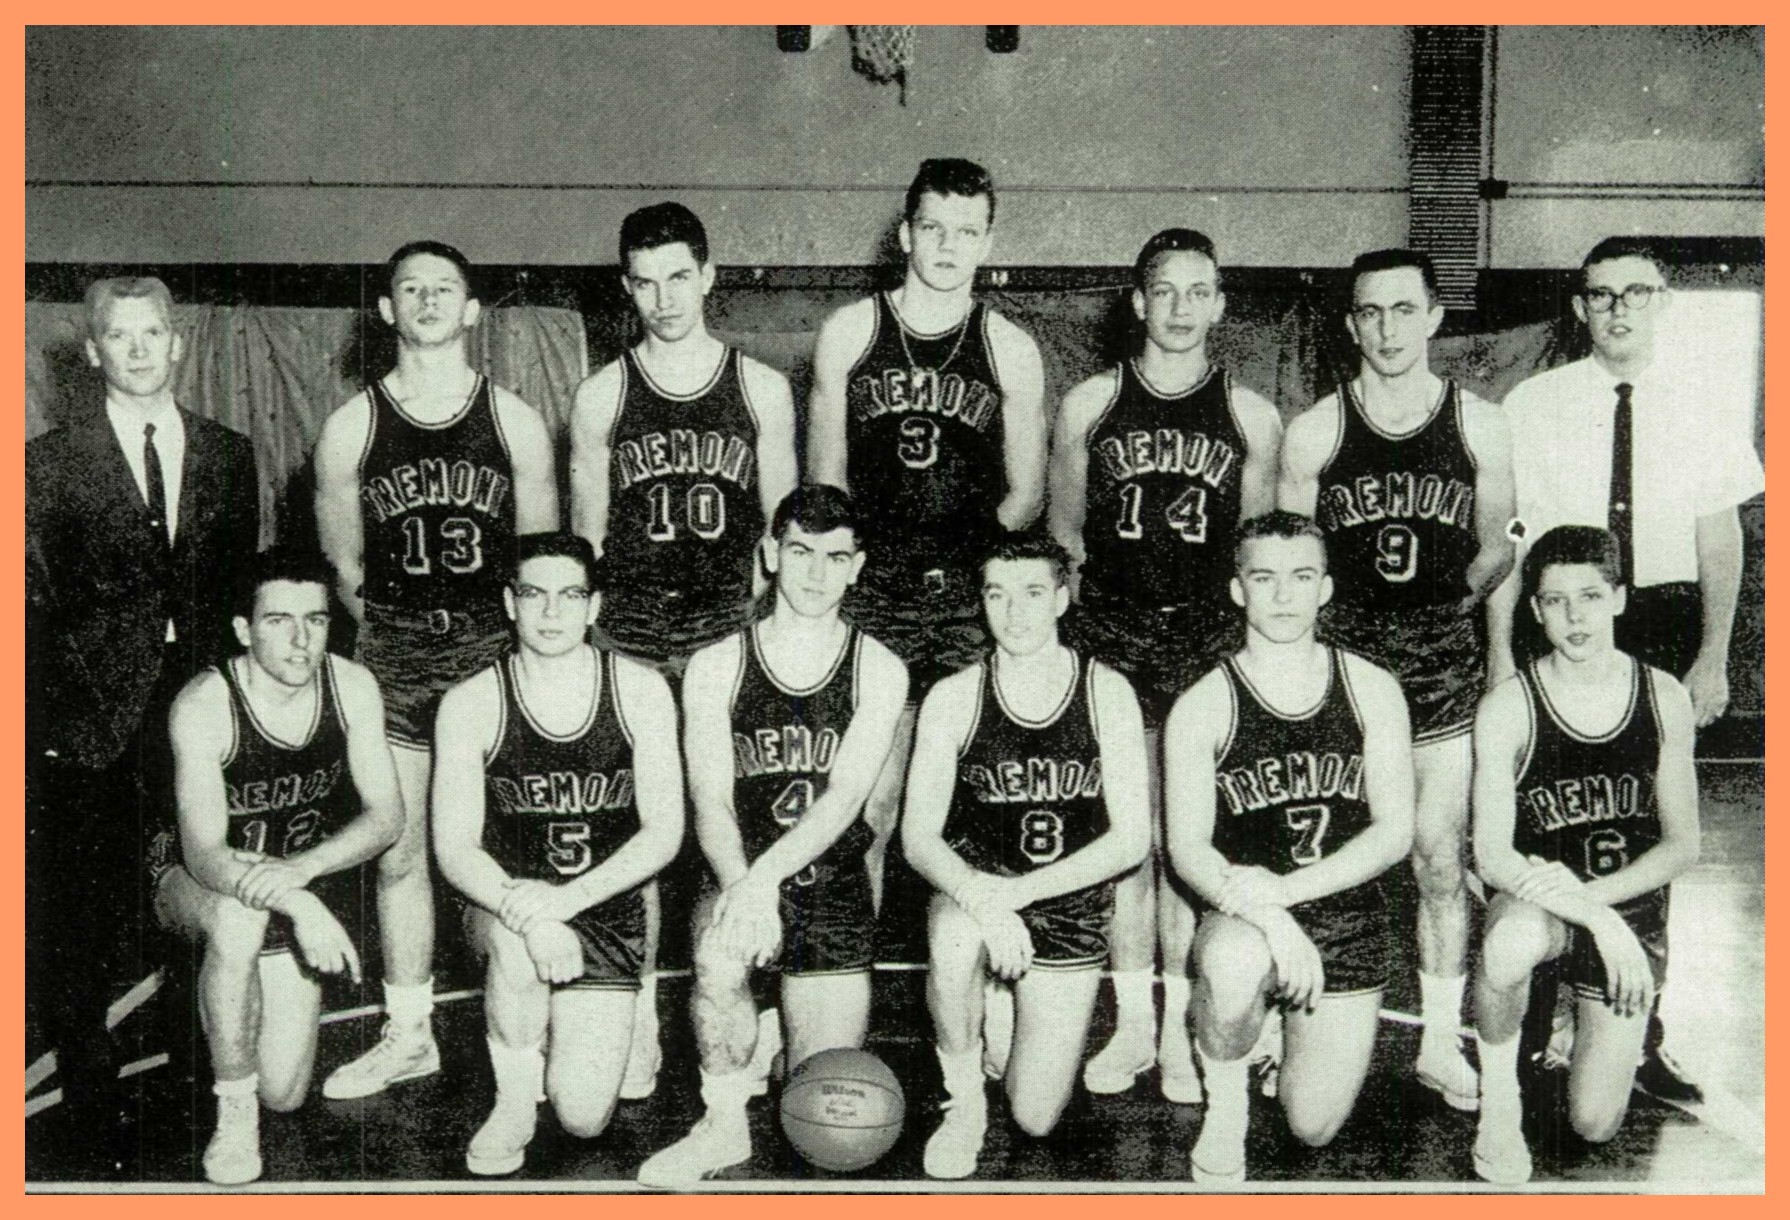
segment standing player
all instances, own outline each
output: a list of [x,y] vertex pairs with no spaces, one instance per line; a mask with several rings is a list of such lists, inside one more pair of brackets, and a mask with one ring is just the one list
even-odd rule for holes
[[688,1136],[643,1163],[638,1178],[646,1186],[685,1187],[751,1156],[745,1105],[761,1087],[770,1058],[750,987],[754,968],[781,971],[781,1011],[789,1063],[798,1065],[821,1050],[862,1046],[868,1030],[875,917],[864,857],[872,835],[859,816],[887,753],[905,701],[906,670],[889,650],[840,619],[839,604],[865,563],[855,511],[845,492],[810,483],[784,499],[772,519],[776,547],[765,550],[777,593],[769,617],[695,654],[685,677],[686,752],[698,839],[722,889],[697,905],[694,1012],[706,1112]]
[[1411,703],[1417,775],[1415,849],[1423,1029],[1416,1069],[1418,1079],[1461,1111],[1477,1108],[1478,1085],[1460,1047],[1460,1011],[1464,990],[1469,916],[1464,864],[1472,718],[1484,682],[1486,647],[1478,608],[1509,572],[1515,553],[1508,535],[1513,499],[1509,437],[1501,411],[1430,371],[1427,345],[1444,320],[1429,257],[1406,249],[1362,254],[1353,264],[1352,305],[1345,321],[1363,357],[1358,377],[1293,421],[1286,430],[1279,495],[1280,508],[1315,516],[1323,527],[1339,592],[1326,617],[1326,637],[1385,666],[1396,675]]
[[365,668],[327,653],[332,572],[323,557],[275,549],[255,558],[232,629],[248,652],[194,678],[177,698],[170,717],[177,794],[178,852],[172,833],[158,839],[150,857],[155,911],[163,924],[203,945],[198,997],[214,1073],[219,1118],[202,1160],[208,1181],[231,1186],[260,1177],[259,1104],[281,1112],[298,1109],[308,1092],[318,1037],[321,996],[317,973],[361,973],[356,949],[338,919],[355,905],[355,868],[397,840],[405,820],[377,686]]
[[982,657],[985,647],[977,563],[999,531],[1023,529],[1037,517],[1044,499],[1048,434],[1043,411],[1043,366],[1036,343],[1023,330],[973,296],[974,276],[992,248],[996,198],[988,171],[965,159],[927,159],[909,186],[898,236],[907,261],[901,288],[844,306],[827,319],[817,337],[809,418],[809,475],[813,481],[849,488],[861,514],[878,530],[878,547],[845,608],[854,623],[891,647],[908,666],[910,704],[868,810],[879,840],[872,850],[872,877],[880,900],[882,854],[897,820],[918,703],[936,680]]
[[[768,519],[796,481],[793,401],[783,375],[725,345],[707,331],[705,309],[715,276],[704,226],[687,207],[664,201],[624,217],[620,233],[621,277],[645,332],[639,344],[580,384],[572,416],[571,490],[573,526],[622,577],[604,600],[598,630],[613,647],[656,666],[675,683],[694,651],[734,632],[751,620],[760,580],[755,560]],[[623,1096],[637,1099],[653,1092],[659,1063],[656,976],[659,886],[649,887],[647,969],[639,1000],[634,1054]]]
[[1314,639],[1316,614],[1332,593],[1323,537],[1309,518],[1278,510],[1247,522],[1237,549],[1231,597],[1244,608],[1248,632],[1243,649],[1181,697],[1171,714],[1166,733],[1168,831],[1176,871],[1214,911],[1202,918],[1195,945],[1197,1037],[1206,1077],[1208,1109],[1190,1160],[1194,1181],[1218,1185],[1243,1181],[1248,1117],[1248,1057],[1273,1002],[1289,1007],[1278,1095],[1294,1137],[1313,1147],[1328,1143],[1348,1118],[1370,1066],[1391,932],[1378,878],[1411,850],[1413,783],[1409,723],[1403,694],[1387,671]]
[[[1225,309],[1215,248],[1203,233],[1170,228],[1149,239],[1136,259],[1131,304],[1144,332],[1140,355],[1075,386],[1064,399],[1051,449],[1051,531],[1078,562],[1081,636],[1090,653],[1127,676],[1143,709],[1153,800],[1160,791],[1160,729],[1175,698],[1237,645],[1236,617],[1227,595],[1239,522],[1272,509],[1281,427],[1276,409],[1209,362],[1205,340]],[[1169,883],[1158,888],[1159,846],[1151,862],[1120,882],[1116,892],[1112,964],[1118,1019],[1113,1039],[1087,1065],[1083,1080],[1092,1093],[1122,1093],[1153,1061],[1161,1063],[1161,1091],[1171,1101],[1196,1105],[1201,1095],[1186,1028],[1190,985],[1185,973],[1194,931],[1191,908]],[[1152,974],[1158,937],[1163,960],[1164,1010],[1159,1050],[1154,1025]]]
[[387,262],[389,290],[379,298],[380,316],[397,333],[397,367],[332,413],[324,425],[316,453],[316,511],[320,540],[337,574],[337,592],[361,627],[360,657],[380,682],[406,815],[404,833],[380,861],[377,899],[385,968],[386,1024],[381,1042],[325,1079],[324,1096],[339,1099],[371,1095],[394,1083],[439,1071],[439,1056],[431,1029],[434,902],[427,853],[431,720],[440,694],[508,649],[508,630],[496,606],[516,533],[556,526],[558,505],[550,442],[541,416],[514,394],[492,385],[467,362],[466,338],[481,314],[469,265],[458,249],[425,240],[400,247]]
[[1576,1029],[1569,1083],[1570,1124],[1582,1138],[1601,1143],[1613,1137],[1625,1116],[1655,992],[1664,979],[1669,882],[1694,864],[1699,850],[1698,793],[1693,761],[1694,711],[1686,691],[1669,675],[1639,662],[1615,647],[1615,622],[1628,600],[1613,535],[1592,526],[1560,526],[1538,538],[1524,559],[1523,581],[1552,650],[1491,691],[1477,715],[1474,786],[1476,860],[1485,881],[1499,891],[1491,906],[1475,999],[1483,1096],[1473,1160],[1479,1176],[1501,1185],[1527,1182],[1533,1168],[1523,1134],[1517,1063],[1520,1030],[1530,997],[1530,974],[1542,962],[1559,959],[1576,996]]
[[683,835],[683,811],[674,704],[662,676],[634,661],[595,650],[584,642],[599,605],[593,589],[596,561],[588,543],[577,535],[546,533],[519,538],[514,586],[504,589],[503,606],[517,628],[517,650],[444,695],[437,723],[432,836],[443,875],[469,899],[468,936],[488,962],[485,993],[488,1044],[498,1091],[493,1111],[467,1146],[466,1165],[476,1175],[508,1174],[521,1166],[544,1091],[566,1131],[584,1139],[604,1131],[616,1104],[629,1051],[647,928],[642,885],[671,860]]
[[989,658],[936,684],[921,712],[909,778],[902,846],[916,870],[937,889],[929,911],[930,964],[928,994],[946,1095],[944,1120],[927,1143],[923,1167],[933,1178],[962,1179],[975,1171],[987,1123],[981,1024],[985,986],[991,976],[1010,982],[1017,1002],[1004,1079],[1012,1113],[1020,1128],[1036,1137],[1052,1130],[1071,1097],[1107,953],[1114,878],[1138,866],[1148,855],[1148,791],[1141,715],[1131,687],[1119,673],[1060,644],[1057,625],[1069,602],[1067,553],[1053,540],[1024,536],[1000,542],[983,565],[983,600],[996,647]]

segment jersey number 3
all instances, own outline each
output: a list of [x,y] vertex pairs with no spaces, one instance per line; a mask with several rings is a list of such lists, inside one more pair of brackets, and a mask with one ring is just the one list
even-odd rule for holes
[[908,416],[901,421],[897,453],[904,465],[911,469],[921,470],[930,468],[938,461],[939,451],[940,427],[932,420],[918,416]]
[[[1204,487],[1190,486],[1163,511],[1168,529],[1185,542],[1202,544],[1207,536],[1206,493]],[[1142,513],[1144,490],[1139,483],[1127,483],[1120,489],[1121,511],[1116,533],[1121,539],[1138,540],[1145,535]]]

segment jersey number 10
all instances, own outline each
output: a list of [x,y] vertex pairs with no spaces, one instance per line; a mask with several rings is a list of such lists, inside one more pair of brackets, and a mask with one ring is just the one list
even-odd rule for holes
[[[718,538],[725,530],[725,497],[716,485],[707,482],[690,485],[684,497],[684,519],[688,530],[706,541]],[[672,490],[666,483],[656,483],[649,490],[649,514],[648,535],[654,542],[669,542],[676,538],[678,529],[672,518]]]

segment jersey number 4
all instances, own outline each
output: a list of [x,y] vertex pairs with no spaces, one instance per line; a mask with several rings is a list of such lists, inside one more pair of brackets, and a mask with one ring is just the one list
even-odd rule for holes
[[[713,540],[725,532],[725,497],[719,488],[710,482],[690,485],[684,497],[684,520],[689,531],[702,539]],[[678,529],[672,518],[672,490],[666,483],[656,483],[649,491],[649,513],[648,537],[657,542],[667,542],[676,539]]]
[[[1203,543],[1207,536],[1206,489],[1191,485],[1164,510],[1164,518],[1170,531],[1188,543]],[[1127,483],[1120,490],[1121,510],[1116,533],[1121,539],[1136,540],[1144,536],[1142,513],[1144,490],[1139,483]]]
[[436,556],[431,558],[427,522],[419,517],[408,517],[404,519],[405,547],[403,569],[412,575],[425,576],[431,573],[435,560],[450,573],[465,574],[477,571],[482,567],[481,530],[476,521],[463,517],[454,517],[443,520],[439,528],[441,542]]

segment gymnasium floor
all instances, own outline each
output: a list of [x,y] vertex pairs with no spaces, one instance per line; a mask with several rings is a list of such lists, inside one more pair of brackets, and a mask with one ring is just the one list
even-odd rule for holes
[[[1671,1046],[1703,1084],[1710,1100],[1694,1115],[1636,1096],[1623,1131],[1608,1145],[1592,1149],[1558,1133],[1562,1102],[1539,1087],[1528,1096],[1536,1190],[1759,1192],[1764,1184],[1763,1053],[1763,763],[1701,762],[1703,851],[1698,867],[1677,882],[1672,917],[1671,983],[1663,1001]],[[547,1107],[524,1169],[509,1179],[474,1179],[463,1169],[463,1145],[487,1113],[492,1089],[476,997],[449,1000],[437,1010],[444,1072],[359,1103],[313,1100],[293,1115],[263,1114],[264,1190],[356,1183],[373,1190],[633,1190],[632,1172],[646,1156],[683,1135],[700,1110],[684,978],[661,983],[667,1067],[651,1100],[623,1104],[609,1132],[592,1142],[564,1137]],[[1063,1190],[1087,1186],[1125,1191],[1189,1189],[1186,1159],[1203,1111],[1161,1101],[1152,1078],[1118,1098],[1078,1095],[1055,1135],[1040,1142],[1019,1135],[996,1101],[979,1174],[964,1185],[930,1183],[919,1169],[923,1143],[937,1122],[938,1073],[927,1034],[922,973],[906,970],[878,972],[871,1042],[908,1088],[909,1118],[902,1139],[882,1162],[850,1180],[805,1167],[778,1132],[773,1099],[754,1103],[754,1160],[711,1185],[714,1190]],[[1254,1099],[1248,1155],[1253,1189],[1472,1191],[1472,1116],[1453,1112],[1407,1076],[1417,1040],[1413,981],[1389,991],[1373,1068],[1353,1118],[1330,1147],[1313,1151],[1294,1146],[1274,1104]],[[209,1091],[166,1067],[139,1073],[138,1160],[119,1171],[153,1190],[205,1191],[198,1165],[213,1115]],[[27,1174],[33,1190],[70,1189],[77,1133],[63,1129],[56,1105],[43,1106],[55,1083],[31,1072],[26,1137]],[[376,1018],[364,1016],[330,1023],[323,1032],[320,1062],[333,1066],[377,1034]],[[1101,1041],[1110,1026],[1110,993],[1104,989],[1093,1038]]]

